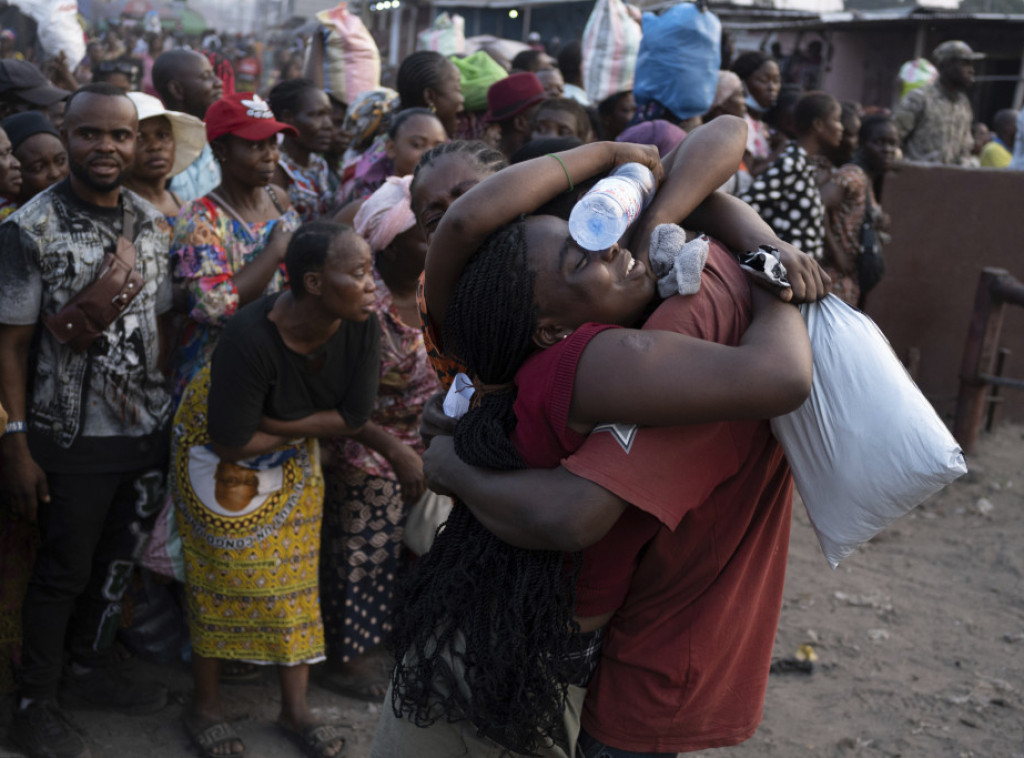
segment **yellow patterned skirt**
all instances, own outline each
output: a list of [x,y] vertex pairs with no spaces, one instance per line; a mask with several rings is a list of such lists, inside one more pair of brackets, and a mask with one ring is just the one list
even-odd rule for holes
[[222,461],[210,450],[206,419],[210,369],[204,368],[188,385],[174,420],[171,484],[184,555],[190,631],[193,649],[201,656],[266,664],[291,665],[316,662],[324,659],[324,637],[319,604],[318,571],[324,488],[316,439],[303,440],[280,448],[261,458],[233,464]]

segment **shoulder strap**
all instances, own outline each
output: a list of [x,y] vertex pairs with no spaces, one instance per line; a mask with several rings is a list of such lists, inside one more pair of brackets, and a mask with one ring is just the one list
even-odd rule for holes
[[287,212],[286,210],[282,205],[273,186],[267,184],[265,188],[269,196],[277,211],[282,215]]
[[211,191],[207,196],[213,200],[229,215],[247,228],[250,222],[246,222],[236,210],[220,195],[214,191]]
[[115,249],[115,255],[120,258],[130,269],[134,269],[135,265],[137,252],[134,243],[135,232],[134,223],[135,215],[133,210],[129,206],[122,198],[122,209],[123,213],[122,222],[122,230]]

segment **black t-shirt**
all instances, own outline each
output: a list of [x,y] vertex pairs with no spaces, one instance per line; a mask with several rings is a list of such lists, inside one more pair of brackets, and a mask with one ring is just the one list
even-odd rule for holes
[[228,323],[212,356],[208,417],[209,434],[215,442],[226,447],[244,447],[258,429],[262,415],[287,421],[304,418],[318,411],[336,409],[351,428],[362,426],[369,418],[377,395],[380,367],[380,326],[375,315],[364,322],[344,321],[324,346],[311,356],[300,355],[287,347],[268,315],[279,294],[264,297],[242,308]]

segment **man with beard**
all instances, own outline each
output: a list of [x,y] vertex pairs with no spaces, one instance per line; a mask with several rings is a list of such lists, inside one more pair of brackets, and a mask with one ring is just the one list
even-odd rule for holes
[[[81,758],[90,751],[56,703],[59,689],[61,706],[109,709],[138,714],[159,710],[166,703],[166,691],[156,684],[131,682],[111,666],[110,651],[121,617],[121,599],[142,543],[160,506],[168,446],[170,399],[157,361],[160,353],[158,317],[171,308],[166,226],[158,211],[120,184],[132,161],[137,132],[137,114],[133,102],[109,83],[82,86],[68,101],[62,136],[68,150],[70,176],[36,196],[0,226],[0,402],[11,414],[0,442],[4,483],[13,504],[26,518],[37,521],[41,539],[23,609],[24,643],[19,699],[9,735],[32,757]],[[137,296],[118,298],[122,309],[89,345],[64,340],[65,313],[57,324],[47,319],[98,278],[106,254],[116,251],[121,236],[135,243],[135,268],[143,283],[131,285]],[[71,662],[61,683],[65,646]],[[121,246],[119,259],[131,258]]]
[[[202,120],[211,104],[222,97],[222,84],[208,59],[195,51],[179,48],[162,53],[155,61],[152,72],[153,85],[167,109],[186,113]],[[221,181],[220,168],[208,143],[200,155],[187,168],[172,179],[170,189],[186,202],[202,197],[217,187]]]
[[906,95],[894,111],[893,119],[899,131],[905,158],[910,161],[958,165],[969,165],[972,153],[973,141],[971,130],[973,111],[967,94],[975,82],[975,61],[985,58],[983,54],[974,52],[964,41],[945,41],[935,49],[932,56],[939,72],[939,78],[933,83],[913,90]]

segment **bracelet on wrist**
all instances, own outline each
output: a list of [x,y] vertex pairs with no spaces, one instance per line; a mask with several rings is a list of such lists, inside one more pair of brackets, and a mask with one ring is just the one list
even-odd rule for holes
[[28,429],[25,421],[12,421],[7,423],[4,429],[4,434],[19,433],[27,433]]

